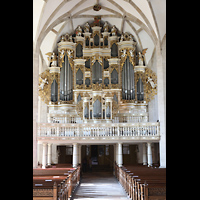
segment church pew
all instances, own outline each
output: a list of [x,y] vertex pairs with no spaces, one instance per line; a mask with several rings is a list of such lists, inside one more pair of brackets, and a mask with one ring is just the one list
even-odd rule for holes
[[164,169],[151,169],[144,166],[123,166],[119,168],[118,166],[115,166],[115,174],[120,183],[124,188],[130,198],[134,200],[140,200],[155,199],[159,197],[159,199],[166,199],[166,170]]
[[[61,200],[67,199],[71,197],[75,189],[79,183],[80,181],[80,167],[79,165],[76,169],[70,170],[66,173],[66,170],[61,169],[55,170],[43,169],[43,175],[39,175],[41,171],[37,171],[33,177],[33,199],[36,200],[41,199],[56,200],[59,198]],[[56,172],[52,175],[52,171]],[[53,180],[51,181],[45,181],[47,180]],[[65,175],[63,173],[64,171]]]
[[69,173],[74,170],[76,169],[74,168],[49,168],[45,169],[37,168],[38,169],[33,169],[33,176],[45,176],[49,175],[60,176]]

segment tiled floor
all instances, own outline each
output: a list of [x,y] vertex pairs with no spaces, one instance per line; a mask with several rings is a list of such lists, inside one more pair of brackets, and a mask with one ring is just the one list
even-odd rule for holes
[[126,193],[115,177],[109,172],[93,172],[91,173],[87,173],[83,174],[81,183],[77,189],[74,195],[73,200],[87,200],[92,199],[105,200],[107,199],[112,200],[116,200],[129,199]]

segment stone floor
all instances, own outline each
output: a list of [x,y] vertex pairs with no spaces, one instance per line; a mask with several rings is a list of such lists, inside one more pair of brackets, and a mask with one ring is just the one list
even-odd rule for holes
[[105,199],[114,200],[129,199],[125,191],[111,172],[94,172],[90,173],[87,173],[83,174],[82,178],[81,183],[78,187],[73,197],[73,200],[88,200],[90,199],[107,200]]

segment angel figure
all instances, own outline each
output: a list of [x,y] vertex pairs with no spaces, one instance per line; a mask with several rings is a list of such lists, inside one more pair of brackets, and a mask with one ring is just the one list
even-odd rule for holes
[[63,35],[61,37],[61,42],[62,42],[66,41],[66,37],[67,36]]
[[72,37],[72,35],[69,35],[69,42],[73,42]]
[[79,24],[78,27],[76,29],[76,36],[81,36],[82,34],[82,29]]
[[126,49],[120,51],[124,54],[121,55],[121,57],[125,57],[126,55]]
[[108,23],[107,20],[104,24],[103,28],[104,30],[104,32],[108,32]]
[[88,22],[84,25],[85,30],[84,28],[85,33],[86,32],[89,32],[90,26]]
[[124,34],[122,33],[120,40],[121,43],[124,39]]
[[129,51],[131,57],[134,57],[134,51],[135,50],[131,49]]
[[117,34],[117,29],[115,25],[114,24],[111,30],[111,32],[112,36],[116,36]]
[[53,53],[49,52],[45,54],[48,56],[47,58],[51,65],[52,66],[57,66],[57,56],[54,51]]
[[131,34],[129,36],[129,41],[133,41],[134,36]]
[[69,56],[69,58],[70,58],[74,57],[72,56],[73,50],[67,50],[67,52]]
[[43,79],[41,77],[42,81],[39,86],[40,87],[38,88],[43,90],[44,89],[44,85],[47,84],[48,84],[47,78]]
[[142,66],[144,65],[144,56],[148,48],[144,49],[143,48],[142,52],[140,52],[138,53],[139,65]]
[[91,60],[93,66],[93,64],[94,64],[96,60],[96,56],[94,56],[92,62]]
[[148,77],[147,84],[149,82],[152,88],[154,89],[156,85],[156,83],[155,85],[152,78]]

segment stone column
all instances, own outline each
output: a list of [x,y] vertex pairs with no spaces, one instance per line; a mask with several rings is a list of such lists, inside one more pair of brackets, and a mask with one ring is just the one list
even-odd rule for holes
[[[157,43],[156,48],[156,53],[157,73],[157,83],[158,89],[157,87],[158,109],[158,117],[160,124],[160,139],[159,143],[160,157],[160,168],[166,168],[166,37],[164,37],[162,46],[161,48],[159,42]],[[162,47],[162,51],[161,49]]]
[[116,163],[118,166],[118,144],[116,144]]
[[147,165],[147,154],[146,143],[143,143],[143,165]]
[[42,168],[45,169],[46,168],[47,156],[47,143],[43,143],[43,150],[42,163]]
[[148,167],[152,166],[152,154],[151,143],[148,142],[147,144],[148,150],[148,154],[147,152],[148,156]]
[[79,144],[79,148],[77,149],[79,149],[78,156],[78,163],[81,164],[81,149],[82,145],[80,144]]
[[78,145],[79,144],[75,143],[73,145],[73,163],[72,164],[74,168],[77,167],[78,163]]
[[48,143],[48,147],[47,156],[47,165],[51,165],[52,149],[52,144],[50,143]]
[[118,143],[118,166],[121,167],[123,163],[123,158],[122,155],[123,157],[122,152],[122,143]]

